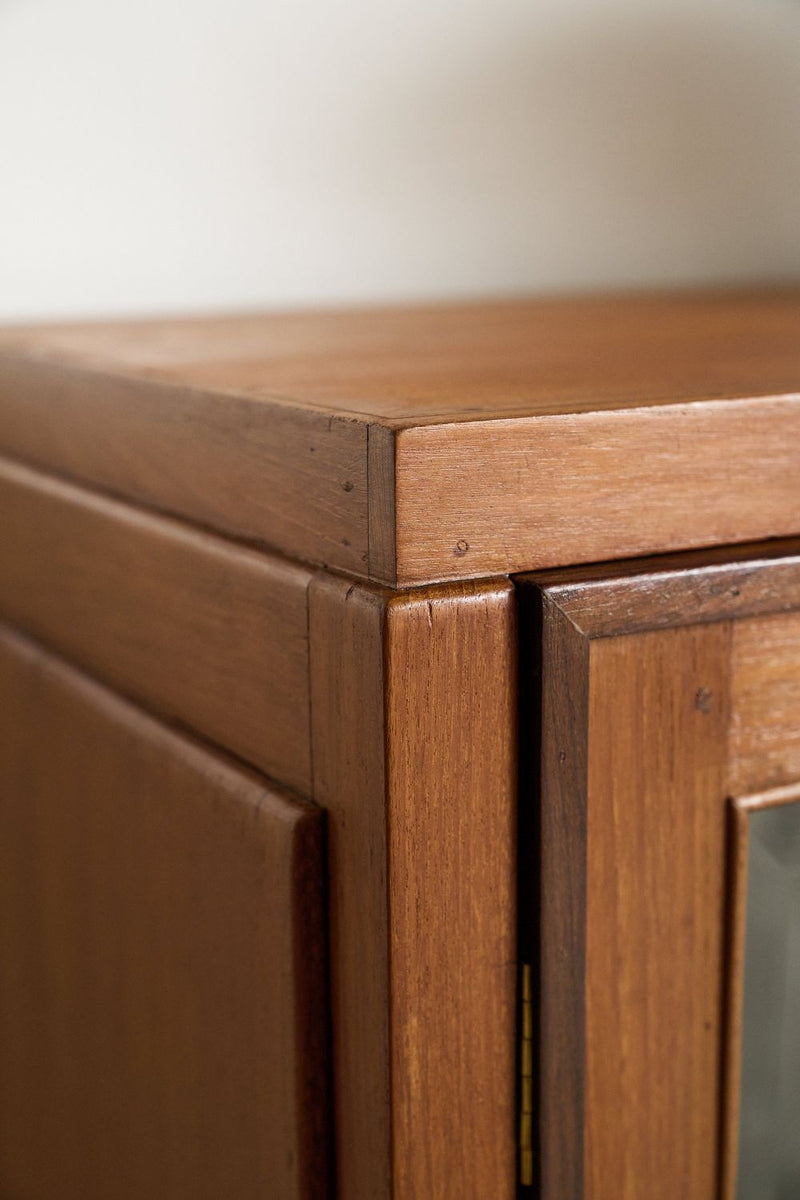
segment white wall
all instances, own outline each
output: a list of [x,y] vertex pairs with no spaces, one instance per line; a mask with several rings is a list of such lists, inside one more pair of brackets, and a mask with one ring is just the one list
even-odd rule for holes
[[779,0],[270,0],[0,0],[0,317],[251,306],[591,286],[800,277],[800,3]]

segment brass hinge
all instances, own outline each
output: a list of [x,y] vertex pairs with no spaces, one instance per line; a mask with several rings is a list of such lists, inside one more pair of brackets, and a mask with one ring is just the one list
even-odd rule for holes
[[533,1027],[534,1023],[531,972],[531,964],[522,964],[521,979],[520,1096],[519,1161],[520,1182],[522,1186],[533,1186]]

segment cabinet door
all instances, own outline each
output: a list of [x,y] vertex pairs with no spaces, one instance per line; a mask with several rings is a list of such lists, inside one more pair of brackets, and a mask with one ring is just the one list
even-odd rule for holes
[[31,1200],[108,1200],[112,1198],[285,1198],[326,1194],[324,950],[320,811],[273,790],[256,775],[160,724],[14,634],[0,630],[0,1195]]
[[[539,1026],[522,1075],[521,1094],[536,1111],[522,1121],[521,1174],[547,1200],[703,1200],[800,1195],[800,1178],[782,1181],[785,1190],[748,1192],[741,1162],[742,998],[747,958],[743,813],[798,797],[790,782],[800,778],[800,559],[795,545],[765,553],[757,548],[728,563],[718,554],[530,577],[521,582],[527,722],[541,734],[522,760],[521,856],[522,953],[539,988],[528,987],[524,1005],[537,1005]],[[752,1120],[745,1149],[752,1156]],[[785,1094],[798,1096],[796,1079]]]

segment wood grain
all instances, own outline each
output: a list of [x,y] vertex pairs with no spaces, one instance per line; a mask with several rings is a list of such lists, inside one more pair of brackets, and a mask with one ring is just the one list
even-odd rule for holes
[[[776,787],[800,778],[800,613],[794,611],[738,622],[734,630],[732,652],[732,686],[731,765],[731,792],[738,795],[759,789]],[[793,596],[794,604],[800,608],[800,595],[796,589]]]
[[385,597],[336,577],[320,574],[311,582],[309,615],[312,714],[313,796],[328,813],[329,905],[337,1192],[345,1200],[363,1200],[391,1196],[390,981],[388,927],[384,682],[383,672]]
[[[724,872],[730,627],[727,621],[628,634],[590,636],[571,619],[566,585],[562,594],[543,592],[541,830],[541,1099],[541,1194],[547,1200],[637,1200],[640,1196],[705,1200],[715,1193],[719,1166],[717,1146],[724,939]],[[629,605],[635,611],[636,581],[629,582]],[[579,583],[575,585],[579,605],[586,602]]]
[[701,555],[686,555],[658,573],[652,563],[626,578],[625,567],[591,568],[529,577],[542,583],[543,624],[525,635],[542,638],[541,899],[541,1181],[544,1200],[637,1200],[640,1196],[705,1200],[716,1193],[720,1178],[719,1138],[723,1128],[721,1070],[727,1016],[724,990],[727,884],[726,805],[731,769],[730,735],[733,708],[732,645],[737,629],[768,618],[745,619],[747,612],[796,604],[795,563],[756,557],[741,563],[700,562]]
[[113,369],[126,378],[142,377],[201,390],[239,392],[263,403],[282,398],[298,406],[373,418],[396,426],[512,415],[544,415],[713,398],[778,394],[798,391],[800,291],[795,288],[594,295],[307,312],[263,313],[10,328],[0,331],[3,353],[95,370]]
[[395,469],[396,448],[394,431],[380,424],[371,424],[368,431],[368,468],[367,472],[369,504],[368,547],[369,574],[384,582],[394,584],[397,580],[395,544],[396,540],[395,511],[396,496]]
[[[719,1187],[729,1200],[734,1190],[738,1070],[740,942],[745,873],[740,809],[796,796],[800,718],[800,598],[796,541],[735,549],[714,549],[662,559],[544,572],[519,580],[524,596],[523,658],[534,665],[540,642],[542,748],[541,753],[541,1167],[544,1199],[580,1196],[593,1200],[678,1195],[704,1200]],[[738,832],[726,840],[727,797],[768,787],[774,789],[737,802]],[[536,699],[528,689],[524,720],[536,720]],[[538,779],[527,771],[527,803],[535,802]],[[580,702],[588,687],[588,711]]]
[[718,624],[594,641],[591,647],[587,808],[585,1194],[588,1200],[632,1200],[646,1194],[654,1200],[706,1200],[716,1194],[719,1166],[718,1133],[724,933],[725,792],[729,626]]
[[314,795],[330,811],[331,957],[339,1190],[348,1197],[511,1197],[514,1190],[514,1019],[515,1001],[514,756],[515,643],[511,587],[507,584],[467,585],[394,595],[322,576],[313,581],[310,594]]
[[583,298],[379,310],[6,329],[0,333],[0,445],[8,454],[242,538],[259,540],[291,555],[399,586],[798,533],[793,449],[800,431],[800,291],[784,291]]
[[118,688],[228,748],[279,780],[308,793],[310,789],[310,754],[307,612],[308,571],[283,560],[239,547],[164,518],[152,516],[0,459],[0,613]]
[[537,573],[536,582],[588,637],[617,636],[690,623],[695,624],[792,611],[796,607],[800,580],[800,542],[776,539],[766,542],[734,547],[725,547]]
[[386,685],[390,965],[392,978],[391,1010],[394,1197],[512,1197],[514,1176],[514,1030],[516,969],[515,856],[515,634],[509,584],[460,586],[392,601],[387,614]]
[[300,407],[255,399],[225,387],[201,391],[186,383],[161,381],[145,368],[138,378],[124,374],[115,360],[102,366],[0,353],[0,451],[123,498],[185,518],[219,532],[267,545],[291,556],[362,573],[368,571],[367,426],[361,422]]
[[[540,1086],[539,1116],[540,1136],[540,1184],[543,1197],[582,1200],[584,1193],[584,1145],[586,942],[586,808],[588,733],[588,667],[589,641],[548,596],[543,595],[541,622],[541,799],[537,842],[541,860],[536,916],[539,922],[540,1024],[539,1032]],[[523,794],[519,803],[526,808],[536,800]]]
[[408,585],[430,579],[497,574],[798,533],[796,444],[800,434],[800,398],[785,397],[690,404],[418,427],[398,433],[396,453],[397,580]]
[[325,1196],[327,1175],[322,813],[267,787],[259,777],[169,731],[20,637],[0,631],[0,977],[0,1192],[40,1200],[121,1200],[153,1196],[216,1200],[221,1196],[295,1198]]

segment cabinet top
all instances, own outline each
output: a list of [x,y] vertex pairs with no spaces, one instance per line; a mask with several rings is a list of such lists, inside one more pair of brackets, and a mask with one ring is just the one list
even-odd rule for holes
[[402,308],[19,327],[0,329],[0,446],[11,455],[233,536],[268,544],[289,554],[392,584],[405,585],[800,533],[800,289],[793,290],[592,297]]

